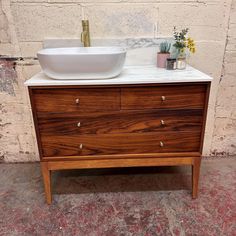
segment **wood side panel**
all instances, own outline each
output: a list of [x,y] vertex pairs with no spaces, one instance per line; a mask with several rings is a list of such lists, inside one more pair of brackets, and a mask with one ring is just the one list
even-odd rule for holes
[[[89,135],[67,136],[41,136],[42,143],[43,149],[43,155],[48,157],[53,156],[95,155],[126,154],[144,153],[169,152],[199,151],[200,132],[159,132],[161,133],[133,134],[122,134],[100,135]],[[162,147],[160,146],[160,142],[163,142],[164,146]],[[84,146],[80,149],[81,144]]]
[[28,90],[31,106],[32,113],[34,125],[35,132],[36,134],[36,138],[39,154],[40,159],[42,159],[43,154],[42,153],[42,147],[41,138],[39,130],[38,123],[37,110],[35,106],[34,97],[33,91],[31,87],[29,87]]
[[[173,86],[149,87],[125,88],[121,88],[121,109],[127,110],[138,109],[153,109],[157,108],[166,109],[173,109],[175,108],[180,109],[189,108],[187,109],[196,108],[204,108],[205,101],[206,85],[185,85],[181,86],[171,85]],[[161,100],[164,95],[165,100],[163,101]]]
[[205,101],[204,106],[203,118],[202,123],[201,137],[200,146],[200,153],[202,154],[203,147],[205,134],[205,130],[207,117],[208,107],[210,92],[211,82],[210,82],[205,85],[206,87]]
[[202,116],[203,110],[199,109],[194,109],[190,110],[155,110],[127,111],[123,111],[100,113],[102,112],[89,115],[74,115],[68,116],[65,114],[61,114],[56,116],[45,114],[38,119],[38,126],[41,134],[53,136],[54,135],[67,135],[90,134],[136,133],[141,133],[161,131],[200,131],[202,126]]
[[[62,113],[75,112],[79,114],[81,112],[90,112],[102,111],[120,110],[120,88],[105,88],[97,89],[93,88],[87,89],[79,88],[81,89],[66,89],[60,88],[62,89],[36,89],[32,92],[34,93],[35,108],[37,112],[58,113]],[[79,100],[76,102],[77,98]]]

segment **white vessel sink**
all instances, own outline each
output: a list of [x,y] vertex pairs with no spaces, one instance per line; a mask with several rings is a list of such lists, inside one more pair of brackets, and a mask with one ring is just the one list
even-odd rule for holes
[[112,78],[118,76],[121,72],[124,65],[126,54],[126,49],[119,47],[69,47],[67,48],[52,48],[44,49],[40,50],[37,54],[40,64],[45,74],[49,77],[55,79],[67,80],[74,79],[80,80],[81,79],[105,79]]

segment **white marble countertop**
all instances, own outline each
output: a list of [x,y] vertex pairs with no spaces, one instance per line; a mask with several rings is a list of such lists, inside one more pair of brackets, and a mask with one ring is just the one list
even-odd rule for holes
[[48,77],[42,72],[35,75],[30,79],[25,82],[25,86],[57,86],[80,85],[117,85],[140,84],[165,83],[194,82],[203,82],[212,81],[213,78],[198,70],[188,65],[185,70],[169,70],[158,68],[154,65],[144,65],[142,66],[125,66],[122,72],[118,77],[110,79],[106,79],[102,80],[101,79],[95,80],[58,80],[52,79]]

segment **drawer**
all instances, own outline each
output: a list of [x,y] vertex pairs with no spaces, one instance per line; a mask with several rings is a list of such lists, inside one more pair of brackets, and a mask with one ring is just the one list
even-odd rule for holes
[[170,85],[172,86],[144,87],[122,88],[121,91],[121,109],[127,110],[131,109],[135,110],[144,109],[152,109],[159,108],[164,109],[168,108],[169,109],[174,108],[178,109],[187,108],[203,108],[205,101],[206,85],[174,85],[176,86]]
[[84,88],[80,89],[70,89],[33,89],[33,99],[36,110],[38,113],[43,112],[52,113],[85,112],[90,112],[106,110],[109,111],[116,110],[120,109],[120,88],[105,88],[99,89],[95,88],[89,89]]
[[60,114],[56,116],[50,116],[46,114],[38,119],[38,127],[41,134],[50,136],[57,135],[98,134],[128,133],[140,133],[164,131],[200,131],[202,126],[203,109],[193,109],[191,110],[150,110],[128,111],[124,111],[100,113],[96,113],[88,115],[72,115],[68,117],[64,114]]
[[129,134],[98,135],[64,136],[41,136],[43,155],[45,157],[70,156],[104,155],[117,154],[140,154],[145,153],[186,152],[199,151],[200,141],[200,132],[167,132],[163,133]]

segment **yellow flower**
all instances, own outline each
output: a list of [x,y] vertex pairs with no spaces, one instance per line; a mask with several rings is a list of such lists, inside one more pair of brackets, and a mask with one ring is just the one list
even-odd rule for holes
[[189,37],[190,38],[187,38],[188,43],[190,44],[194,43],[194,40]]
[[195,53],[196,49],[195,47],[195,43],[193,39],[189,37],[188,39],[187,37],[187,46],[186,46],[189,50],[191,53]]

